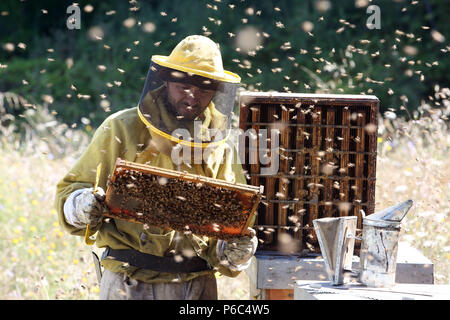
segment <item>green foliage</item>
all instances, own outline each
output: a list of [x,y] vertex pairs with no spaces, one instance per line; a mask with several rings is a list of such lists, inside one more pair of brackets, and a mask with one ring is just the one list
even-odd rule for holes
[[[81,12],[81,30],[69,30],[66,26],[67,15],[66,10],[73,1],[27,1],[5,0],[0,3],[0,25],[0,91],[11,91],[26,97],[33,103],[41,103],[46,95],[54,98],[49,108],[56,111],[60,119],[68,124],[79,123],[84,116],[96,127],[111,112],[135,106],[139,99],[151,56],[155,54],[167,55],[180,40],[191,34],[205,34],[220,44],[225,68],[241,75],[245,89],[267,91],[353,93],[374,94],[381,100],[381,112],[390,108],[398,111],[402,105],[412,111],[431,95],[436,84],[447,86],[449,82],[448,70],[450,66],[446,42],[450,35],[445,16],[450,7],[448,2],[435,0],[412,2],[408,0],[385,1],[329,1],[323,0],[293,1],[239,1],[235,0],[209,1],[204,0],[188,1],[78,1]],[[381,29],[368,30],[366,8],[370,3],[380,6]],[[91,35],[92,27],[100,27],[103,33],[100,41]],[[259,47],[254,47],[248,51],[241,48],[255,39],[259,40]],[[251,37],[239,45],[237,39],[247,31]],[[430,32],[434,29],[446,38],[443,43]],[[84,11],[86,4],[92,4],[93,12]],[[14,45],[14,51],[4,49],[7,43]],[[27,48],[21,48],[18,43],[24,43]],[[104,71],[97,66],[106,66]]]

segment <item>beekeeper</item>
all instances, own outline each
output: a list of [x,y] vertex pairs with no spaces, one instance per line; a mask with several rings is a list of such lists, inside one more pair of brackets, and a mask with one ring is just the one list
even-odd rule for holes
[[[141,98],[137,107],[123,110],[109,116],[96,131],[90,144],[69,172],[57,185],[55,204],[58,212],[60,224],[72,235],[84,236],[88,223],[92,233],[96,233],[96,245],[100,248],[105,248],[101,262],[104,270],[100,285],[100,299],[217,299],[216,272],[233,278],[248,266],[257,246],[257,240],[254,230],[250,229],[250,236],[237,237],[226,241],[121,220],[102,217],[108,175],[112,174],[117,158],[169,169],[182,171],[236,183],[246,183],[236,151],[226,143],[230,128],[231,116],[240,77],[234,73],[224,70],[220,50],[216,43],[204,36],[194,35],[185,38],[173,50],[169,56],[153,55]],[[102,166],[97,192],[93,193],[96,176],[96,168],[100,162]],[[195,150],[202,150],[200,159],[194,159]]]

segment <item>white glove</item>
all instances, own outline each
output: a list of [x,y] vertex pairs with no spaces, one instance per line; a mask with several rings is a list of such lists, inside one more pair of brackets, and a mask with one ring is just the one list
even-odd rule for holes
[[102,217],[102,214],[105,209],[103,202],[105,198],[105,191],[100,187],[98,187],[96,193],[93,195],[93,188],[87,188],[78,190],[74,192],[69,196],[64,205],[64,214],[67,222],[72,225],[78,228],[85,228],[89,223],[91,227],[96,227]]
[[257,248],[258,241],[255,230],[251,228],[248,228],[250,234],[247,236],[236,237],[228,240],[227,241],[219,240],[217,250],[219,258],[223,264],[228,264],[230,268],[239,271],[243,270],[249,266],[251,257],[253,256]]

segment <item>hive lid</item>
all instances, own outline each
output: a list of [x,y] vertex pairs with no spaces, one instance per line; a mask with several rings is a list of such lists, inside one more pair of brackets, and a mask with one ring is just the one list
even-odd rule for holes
[[262,92],[244,91],[239,94],[240,98],[244,99],[251,98],[249,99],[267,98],[303,99],[319,100],[324,99],[329,101],[335,99],[335,100],[356,99],[360,100],[363,99],[369,101],[380,101],[377,97],[373,95],[368,95],[346,94],[327,94],[297,93],[275,92]]

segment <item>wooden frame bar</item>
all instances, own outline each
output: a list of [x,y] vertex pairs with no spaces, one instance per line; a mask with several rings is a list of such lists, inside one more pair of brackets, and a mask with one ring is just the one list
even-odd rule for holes
[[[205,235],[224,239],[240,235],[246,235],[251,221],[255,215],[263,192],[263,187],[236,183],[230,183],[222,180],[136,163],[122,160],[118,158],[107,188],[105,203],[109,210],[104,216],[171,229],[185,232],[189,230],[198,235]],[[203,199],[193,198],[194,202],[185,200],[181,205],[176,202],[197,194],[199,186],[205,192],[209,193],[213,201],[218,201],[219,190],[225,190],[233,195],[234,200],[238,205],[227,211],[222,208],[227,208],[225,201],[214,210],[209,207],[205,207],[202,202],[208,200],[202,192]],[[179,189],[176,193],[163,197],[160,195],[169,194],[164,190],[169,190],[170,180],[183,184],[183,188]],[[238,219],[222,224],[218,221],[225,221],[224,217],[233,210],[237,211]],[[152,189],[140,188],[138,193],[129,190],[135,189],[134,183],[138,184],[144,181],[153,185]],[[132,186],[125,185],[121,178],[125,174],[134,174]],[[193,215],[183,214],[173,217],[177,210],[193,213]],[[195,218],[202,209],[207,210],[207,215]],[[167,209],[173,204],[177,206],[178,210]],[[166,178],[162,184],[160,178]],[[181,226],[178,219],[184,222]],[[151,194],[143,192],[151,190]]]

